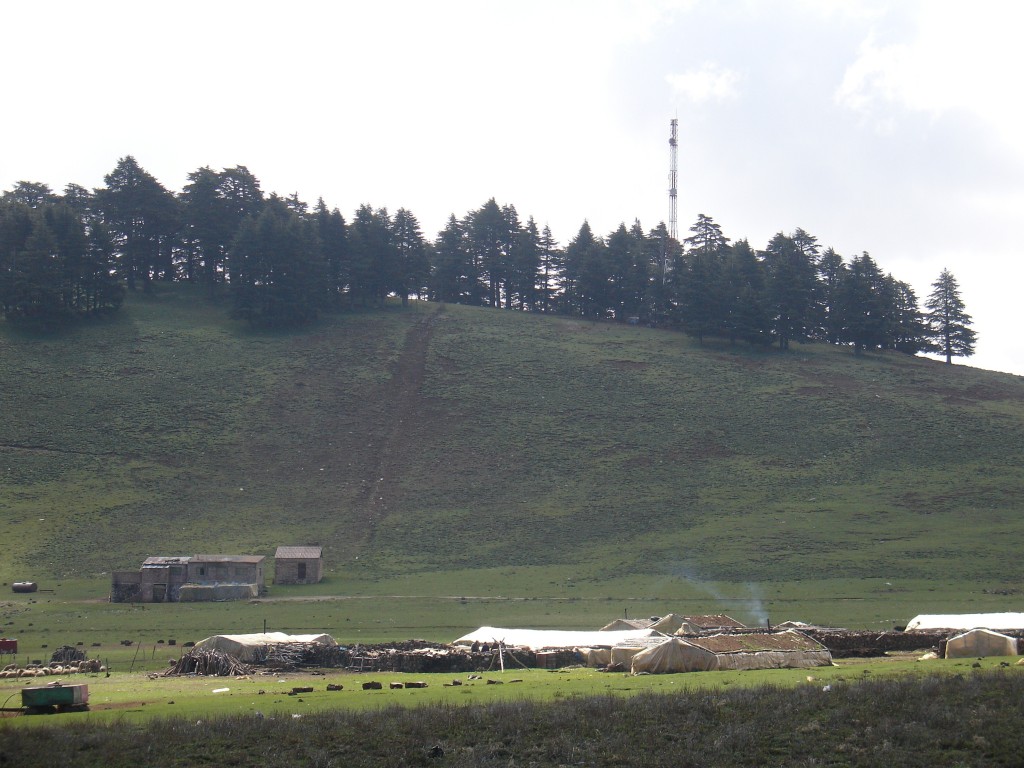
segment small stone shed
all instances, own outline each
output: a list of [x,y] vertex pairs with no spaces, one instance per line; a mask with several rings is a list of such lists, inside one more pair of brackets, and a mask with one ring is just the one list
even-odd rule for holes
[[278,546],[275,555],[275,565],[274,584],[310,584],[319,583],[322,579],[322,546]]

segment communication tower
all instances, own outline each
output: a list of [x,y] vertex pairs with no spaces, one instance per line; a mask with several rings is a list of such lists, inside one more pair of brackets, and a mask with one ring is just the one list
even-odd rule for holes
[[678,120],[674,117],[670,122],[670,134],[669,143],[670,147],[669,192],[670,213],[669,218],[669,234],[671,238],[678,239],[677,204],[677,126]]

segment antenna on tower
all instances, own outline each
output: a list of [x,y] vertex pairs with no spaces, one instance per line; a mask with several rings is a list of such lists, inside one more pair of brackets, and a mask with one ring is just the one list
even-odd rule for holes
[[669,192],[670,211],[669,218],[669,234],[672,239],[678,239],[677,202],[677,149],[678,145],[677,134],[678,119],[674,118],[670,122],[670,134],[669,143],[670,147]]

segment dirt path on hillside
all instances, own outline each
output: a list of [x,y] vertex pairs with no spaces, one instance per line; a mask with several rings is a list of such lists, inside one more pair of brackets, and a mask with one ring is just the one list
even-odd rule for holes
[[427,353],[436,323],[445,306],[441,305],[409,329],[393,375],[380,394],[385,406],[385,423],[382,430],[383,441],[375,457],[375,464],[367,469],[360,500],[364,513],[365,526],[360,549],[372,547],[379,527],[390,511],[390,499],[395,481],[406,464],[405,458],[409,444],[409,426],[415,423],[421,396],[420,392],[425,376]]

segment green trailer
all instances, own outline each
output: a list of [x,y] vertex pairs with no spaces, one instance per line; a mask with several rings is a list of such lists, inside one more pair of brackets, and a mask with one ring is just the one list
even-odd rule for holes
[[46,685],[48,686],[28,687],[22,689],[22,707],[27,714],[36,714],[60,712],[83,711],[88,709],[88,686],[84,684],[65,685],[59,684]]

